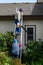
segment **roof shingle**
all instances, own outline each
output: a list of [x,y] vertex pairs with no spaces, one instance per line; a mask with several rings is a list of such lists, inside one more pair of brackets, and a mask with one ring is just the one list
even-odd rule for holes
[[25,15],[43,15],[43,3],[35,3],[37,4],[33,3],[7,3],[5,4],[0,4],[0,16],[13,15],[15,15],[16,11],[16,8],[23,8],[24,14]]

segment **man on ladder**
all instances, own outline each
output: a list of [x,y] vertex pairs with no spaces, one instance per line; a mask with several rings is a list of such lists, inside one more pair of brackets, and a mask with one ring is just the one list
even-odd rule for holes
[[[21,29],[22,24],[23,14],[22,8],[21,8],[18,10],[16,9],[15,21],[16,27],[15,32],[14,30],[15,34],[13,34],[17,36],[17,38],[14,38],[12,46],[12,53],[11,51],[12,56],[14,56],[19,57],[19,52],[20,50],[20,59],[21,61],[21,56],[22,52],[21,54],[22,48],[22,27]],[[17,16],[17,17],[16,18],[16,16]]]

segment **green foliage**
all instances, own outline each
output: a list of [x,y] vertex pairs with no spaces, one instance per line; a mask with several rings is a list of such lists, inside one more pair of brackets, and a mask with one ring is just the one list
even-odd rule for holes
[[[28,64],[27,65],[29,64],[30,65],[36,65],[34,64],[39,65],[43,65],[43,41],[39,40],[40,41],[28,41],[27,47],[25,51],[24,50],[22,56],[23,60],[26,60],[24,61]],[[25,52],[25,53],[24,54],[24,52]]]
[[6,56],[5,52],[0,52],[0,65],[15,65],[15,63],[12,58],[10,58],[7,54]]
[[26,63],[26,55],[27,57],[26,51],[22,51],[22,60],[21,58],[22,62],[22,63]]
[[14,36],[13,32],[7,32],[4,34],[0,33],[0,65],[24,65],[26,64],[22,64],[20,63],[20,59],[19,59],[15,58],[17,59],[11,58],[11,57],[9,53],[10,49],[11,51],[11,47],[14,37]]
[[11,58],[8,54],[8,52],[2,52],[1,50],[0,55],[0,65],[24,65],[26,64],[21,64],[20,59],[18,58]]
[[14,36],[13,32],[7,32],[4,34],[0,33],[0,52],[1,50],[4,51],[12,49],[11,48],[11,47],[13,40]]
[[12,44],[14,36],[13,36],[12,32],[6,32],[5,35],[7,45],[9,48]]

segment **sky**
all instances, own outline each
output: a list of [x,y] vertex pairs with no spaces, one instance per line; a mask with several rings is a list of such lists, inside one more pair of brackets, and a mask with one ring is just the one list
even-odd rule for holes
[[31,3],[38,1],[36,0],[0,0],[0,3],[16,3],[27,2],[33,2]]

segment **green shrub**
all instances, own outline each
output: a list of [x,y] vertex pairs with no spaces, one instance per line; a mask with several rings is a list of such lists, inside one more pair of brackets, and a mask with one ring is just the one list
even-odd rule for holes
[[40,41],[28,41],[27,47],[25,51],[27,53],[24,53],[24,50],[22,54],[23,60],[25,60],[25,64],[26,63],[30,65],[34,65],[34,63],[37,65],[43,65],[42,60],[43,62],[43,41],[39,40]]
[[0,52],[0,65],[15,65],[15,63],[12,58],[9,57],[11,56],[6,55],[5,52]]
[[0,33],[0,52],[1,50],[4,51],[8,50],[8,52],[11,48],[12,43],[14,38],[14,36],[13,32],[7,32],[4,34]]

